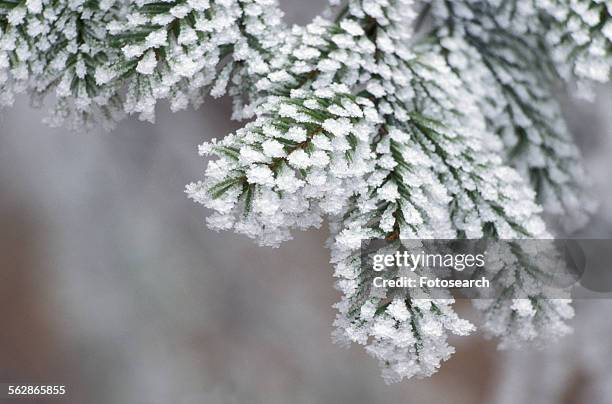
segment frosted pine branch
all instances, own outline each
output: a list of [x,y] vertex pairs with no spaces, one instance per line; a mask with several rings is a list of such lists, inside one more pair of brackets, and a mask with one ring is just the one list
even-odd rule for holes
[[[333,209],[320,209],[326,203],[327,193],[293,192],[300,205],[316,211],[316,225],[326,216],[332,229],[331,248],[338,288],[343,294],[336,323],[336,340],[366,344],[368,352],[380,360],[385,379],[390,382],[406,377],[431,375],[454,350],[446,342],[446,332],[463,335],[471,331],[472,326],[452,313],[452,299],[432,299],[427,292],[414,296],[371,289],[371,273],[361,271],[360,248],[363,240],[378,238],[404,240],[417,238],[492,237],[504,238],[547,237],[534,194],[516,171],[505,165],[501,155],[503,145],[487,126],[485,117],[479,113],[478,101],[447,63],[439,47],[429,41],[409,48],[411,34],[406,25],[383,17],[394,13],[368,9],[372,13],[382,17],[380,22],[351,2],[337,25],[320,19],[303,29],[294,29],[285,49],[286,56],[280,69],[256,83],[261,95],[274,101],[274,107],[261,109],[255,124],[298,114],[294,104],[306,105],[302,95],[343,84],[343,98],[347,91],[370,100],[375,110],[362,114],[370,135],[360,137],[375,156],[375,165],[367,159],[363,171],[355,171],[347,184],[334,183],[344,197],[336,200]],[[525,290],[508,290],[522,304],[505,301],[483,301],[478,305],[485,313],[485,329],[502,338],[502,346],[542,336],[561,335],[568,330],[561,322],[572,314],[564,305],[550,304],[540,295],[533,294],[523,303]],[[260,169],[261,161],[270,166],[270,157],[255,162],[237,153],[235,157],[246,186],[232,185],[236,191],[228,194],[232,211],[242,192],[247,193],[250,187],[274,189],[286,174]],[[326,171],[327,180],[343,177],[331,169],[334,161],[344,156],[329,154],[332,165],[315,168],[290,164],[292,178],[299,176],[299,185],[313,172]],[[192,184],[188,191],[193,197],[213,207],[210,197],[227,184],[225,177],[213,179],[221,185]],[[301,227],[298,220],[313,211],[304,211],[288,217],[282,212],[284,228],[273,238],[274,244],[288,237],[291,227]],[[274,222],[250,226],[249,235],[270,244],[268,230],[278,228]],[[262,137],[252,137],[262,150],[264,143],[279,136],[275,131],[261,131]],[[320,121],[330,113],[350,116],[339,101],[327,108]],[[310,161],[319,150],[305,146],[300,162]],[[236,213],[222,219],[213,215],[213,224],[233,225]],[[245,197],[236,212],[251,217],[254,213],[246,208],[251,199]],[[301,123],[293,118],[283,130],[289,133],[299,130]],[[267,201],[274,219],[282,203]],[[524,271],[508,267],[509,276],[522,277]],[[284,146],[279,156],[294,152]],[[402,314],[388,313],[388,305]],[[255,169],[258,177],[245,175]],[[276,196],[287,197],[277,188]],[[391,7],[407,7],[395,2]],[[258,220],[266,215],[254,214]]]
[[0,17],[0,105],[12,105],[16,93],[28,91],[39,105],[46,94],[55,94],[56,101],[48,122],[56,127],[66,121],[73,127],[87,126],[97,121],[108,127],[123,115],[123,110],[117,88],[97,84],[94,78],[96,67],[117,57],[117,51],[108,45],[108,32],[105,26],[119,17],[120,3],[113,0],[101,1],[68,1],[64,0],[50,1],[33,0],[24,2],[3,1]]
[[[332,17],[318,17],[305,27],[286,27],[275,0],[194,0],[101,2],[0,0],[0,102],[10,105],[16,93],[25,91],[38,100],[51,91],[56,94],[53,123],[69,120],[78,127],[96,121],[110,125],[125,112],[153,122],[158,101],[169,100],[172,111],[201,104],[207,96],[233,96],[234,118],[250,120],[239,131],[200,145],[200,155],[209,157],[203,180],[187,185],[188,196],[213,211],[205,220],[213,230],[232,230],[273,248],[292,237],[292,232],[329,223],[331,259],[337,288],[341,293],[333,338],[340,342],[362,344],[379,362],[386,382],[432,375],[454,351],[447,336],[469,334],[476,328],[454,312],[451,295],[435,296],[428,290],[372,288],[372,271],[362,264],[362,247],[374,239],[385,239],[391,249],[419,239],[539,239],[552,237],[542,217],[564,218],[569,231],[584,224],[594,207],[578,152],[564,123],[554,95],[577,86],[583,95],[592,83],[609,80],[611,29],[609,4],[599,0],[543,1],[463,0],[459,1],[363,0],[333,1]],[[571,330],[567,324],[573,313],[568,299],[551,299],[541,292],[543,277],[529,269],[522,258],[530,252],[514,245],[488,270],[505,282],[504,296],[475,302],[483,314],[482,328],[506,347],[562,336]],[[555,263],[555,251],[540,251],[549,263]],[[389,275],[403,276],[397,267]]]
[[226,94],[227,86],[240,86],[238,90],[229,90],[234,95],[248,96],[249,84],[252,78],[269,72],[268,60],[282,39],[281,20],[282,15],[275,0],[196,1],[140,1],[131,3],[126,17],[109,25],[112,45],[121,49],[121,57],[109,65],[103,65],[97,70],[96,79],[99,84],[115,81],[128,83],[125,104],[126,112],[140,114],[141,119],[154,120],[154,107],[159,99],[169,99],[172,110],[176,111],[190,105],[199,106],[208,93],[216,97]]
[[[559,65],[546,57],[548,49],[556,49],[556,45],[544,43],[542,39],[550,29],[540,23],[536,8],[527,8],[526,16],[514,11],[513,2],[497,5],[473,1],[461,3],[440,1],[434,9],[434,19],[438,27],[435,33],[435,39],[440,45],[440,51],[468,88],[478,96],[477,101],[491,131],[498,134],[505,144],[505,155],[511,165],[519,170],[532,184],[548,215],[570,232],[583,226],[596,207],[588,191],[589,182],[582,166],[581,157],[563,120],[556,97]],[[528,27],[535,32],[526,31]]]
[[376,115],[369,100],[348,95],[342,85],[332,89],[318,90],[311,93],[298,90],[291,91],[291,97],[272,97],[258,108],[258,118],[236,133],[226,136],[223,140],[201,145],[201,155],[214,154],[219,158],[208,163],[205,181],[192,184],[188,187],[189,196],[217,212],[206,220],[211,228],[219,230],[231,229],[258,240],[260,244],[275,246],[288,239],[292,228],[304,229],[321,225],[324,215],[338,214],[361,185],[364,174],[373,170],[372,155],[369,145],[373,124],[364,119],[364,115]]
[[578,78],[578,94],[588,99],[593,99],[591,86],[592,82],[604,83],[609,81],[612,67],[612,4],[603,0],[572,0],[568,2],[556,0],[534,2],[541,10],[540,18],[546,30],[545,38],[551,50],[551,54],[554,64],[564,79],[568,81],[573,77]]

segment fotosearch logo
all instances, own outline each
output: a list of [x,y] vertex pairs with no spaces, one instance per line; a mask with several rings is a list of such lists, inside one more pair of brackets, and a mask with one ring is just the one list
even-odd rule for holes
[[569,298],[612,298],[612,273],[610,266],[612,259],[612,241],[607,239],[539,239],[497,240],[365,240],[362,244],[361,262],[363,273],[376,274],[369,279],[373,287],[386,289],[401,288],[422,289],[436,297],[446,298],[450,290],[461,294],[461,298],[485,298],[504,299],[509,289],[513,289],[515,298],[528,298],[535,294],[552,299]]

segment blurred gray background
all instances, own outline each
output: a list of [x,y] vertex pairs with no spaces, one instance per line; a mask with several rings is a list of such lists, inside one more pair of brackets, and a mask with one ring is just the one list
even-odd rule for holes
[[[330,335],[338,294],[334,289],[327,250],[323,246],[326,229],[299,234],[279,249],[259,248],[243,237],[209,231],[204,224],[204,209],[189,201],[183,193],[185,184],[202,177],[205,162],[197,154],[196,145],[240,126],[231,120],[227,100],[209,100],[201,109],[172,114],[162,105],[155,126],[128,118],[113,132],[72,133],[64,129],[51,129],[40,123],[45,111],[32,109],[23,97],[14,108],[1,111],[0,127],[0,383],[66,384],[69,396],[54,402],[103,404],[332,403],[611,403],[612,393],[606,383],[612,376],[612,350],[608,341],[612,325],[600,320],[601,313],[612,314],[612,305],[605,302],[579,302],[575,335],[547,352],[497,353],[494,343],[477,336],[453,340],[458,351],[435,377],[386,386],[380,377],[377,365],[359,346],[346,350],[331,343]],[[596,104],[566,101],[569,121],[585,154],[602,207],[591,227],[601,236],[612,236],[612,91],[603,88]],[[283,0],[283,6],[290,22],[306,23],[323,8],[325,1]],[[469,305],[461,310],[471,316]]]

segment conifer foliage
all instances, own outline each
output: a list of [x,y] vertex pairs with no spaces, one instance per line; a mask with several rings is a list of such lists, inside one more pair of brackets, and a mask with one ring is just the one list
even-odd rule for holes
[[[612,4],[603,0],[429,0],[333,0],[331,9],[305,26],[286,27],[276,0],[0,0],[0,103],[11,105],[15,93],[26,92],[39,101],[48,93],[56,94],[50,123],[68,122],[77,128],[97,122],[111,127],[125,112],[153,122],[157,101],[168,99],[173,110],[200,105],[207,95],[234,97],[234,118],[247,120],[242,129],[200,146],[200,155],[210,157],[203,179],[187,186],[188,196],[213,211],[206,221],[213,230],[233,230],[269,247],[290,239],[293,231],[329,224],[331,258],[340,299],[333,338],[343,344],[359,343],[379,362],[386,382],[432,375],[455,350],[448,343],[448,334],[469,335],[476,327],[455,313],[451,296],[432,296],[429,291],[371,288],[372,274],[361,265],[361,242],[381,238],[399,244],[407,240],[441,238],[488,238],[508,239],[552,237],[543,219],[554,218],[568,231],[583,225],[595,206],[583,188],[587,182],[578,151],[564,122],[555,95],[568,90],[592,98],[592,83],[608,81],[612,59]],[[510,298],[476,302],[483,313],[483,328],[506,346],[564,335],[572,310],[567,299],[548,299],[509,286]],[[510,276],[526,281],[526,269],[514,264]],[[541,282],[535,275],[528,282]]]

